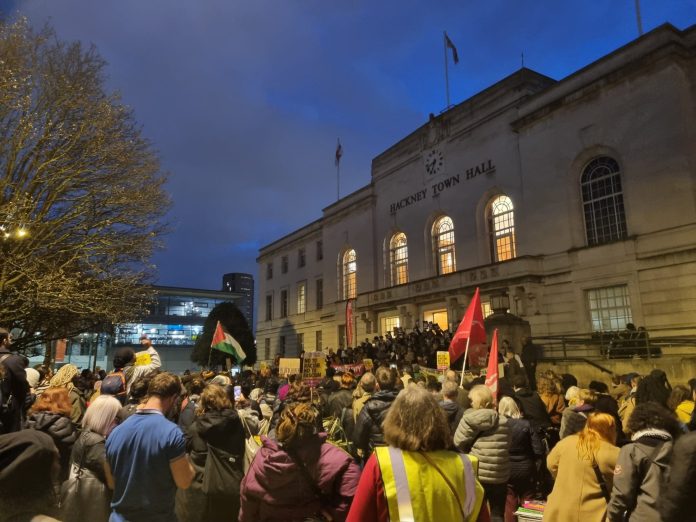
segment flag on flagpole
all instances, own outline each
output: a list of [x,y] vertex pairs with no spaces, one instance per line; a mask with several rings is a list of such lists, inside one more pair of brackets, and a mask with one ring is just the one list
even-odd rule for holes
[[486,342],[486,334],[484,326],[484,319],[480,300],[479,289],[477,288],[473,297],[460,324],[457,329],[450,343],[449,348],[450,359],[452,363],[459,359],[466,352],[467,344],[472,345],[482,344]]
[[343,154],[342,146],[339,139],[337,139],[337,146],[335,154],[335,163],[336,167],[338,167],[340,163],[341,158]]
[[494,403],[497,403],[497,397],[499,376],[498,365],[498,350],[497,329],[495,329],[493,334],[489,356],[487,371],[486,375],[485,384],[490,390],[493,396]]
[[453,43],[445,32],[444,35],[445,39],[445,43],[448,48],[452,50],[453,60],[454,64],[457,64],[459,61],[457,49]]
[[237,364],[240,364],[246,357],[246,355],[238,341],[223,329],[223,328],[220,322],[218,320],[211,344],[211,348],[228,354],[234,358]]

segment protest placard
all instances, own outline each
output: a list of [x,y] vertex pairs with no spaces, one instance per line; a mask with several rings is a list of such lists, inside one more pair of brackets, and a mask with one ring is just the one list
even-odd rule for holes
[[135,366],[143,366],[151,364],[151,356],[149,352],[145,351],[141,351],[136,354]]
[[450,356],[448,351],[436,351],[437,363],[437,370],[442,371],[449,369],[450,363]]
[[326,374],[326,356],[321,352],[309,352],[305,354],[303,365],[303,383],[311,386],[315,386],[323,379]]
[[295,375],[300,373],[300,366],[301,360],[298,358],[279,358],[279,375],[285,377],[291,375]]

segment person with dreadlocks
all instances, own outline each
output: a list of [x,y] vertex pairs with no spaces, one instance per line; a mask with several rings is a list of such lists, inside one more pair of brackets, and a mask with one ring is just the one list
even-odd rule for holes
[[75,381],[79,378],[80,372],[76,366],[71,364],[66,364],[59,369],[51,379],[49,383],[49,388],[64,388],[67,390],[69,399],[71,406],[70,419],[74,425],[79,425],[86,409],[86,403],[84,397],[79,389],[75,385]]
[[636,393],[636,404],[650,401],[655,402],[667,408],[672,389],[666,374],[663,370],[655,369],[651,371],[652,372],[640,381]]
[[239,522],[300,521],[313,517],[341,522],[345,520],[358,484],[360,471],[348,453],[327,442],[325,433],[318,432],[317,427],[318,410],[311,401],[291,403],[282,410],[276,432],[277,441],[262,436],[262,444],[241,484],[241,509],[239,515]]

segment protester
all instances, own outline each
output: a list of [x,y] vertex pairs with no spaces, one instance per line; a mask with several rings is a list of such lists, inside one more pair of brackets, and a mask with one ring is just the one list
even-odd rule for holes
[[193,423],[197,406],[202,392],[206,386],[204,381],[198,378],[194,378],[187,383],[186,387],[186,393],[180,405],[180,412],[178,420],[179,427],[185,432],[189,426]]
[[545,453],[538,431],[533,428],[529,420],[523,418],[515,400],[509,397],[502,397],[498,406],[498,413],[507,419],[510,432],[510,444],[509,448],[510,462],[510,477],[507,484],[507,493],[505,511],[505,522],[515,522],[516,519],[514,513],[523,500],[531,498],[535,491],[535,481],[537,474],[537,462],[541,460]]
[[490,390],[484,385],[477,385],[472,388],[469,394],[473,407],[464,413],[454,435],[454,446],[477,457],[479,461],[478,477],[485,490],[491,509],[491,517],[493,521],[503,521],[507,494],[507,486],[510,476],[510,462],[509,458],[510,434],[507,418],[498,414],[494,408],[493,397]]
[[107,462],[114,479],[111,522],[169,522],[176,519],[174,506],[176,488],[185,489],[189,487],[194,477],[194,471],[186,452],[186,443],[180,428],[165,417],[176,406],[178,397],[182,390],[179,378],[168,373],[160,373],[152,378],[149,384],[147,401],[132,415],[112,431],[106,442]]
[[611,414],[615,419],[617,430],[617,445],[621,446],[626,442],[622,422],[619,413],[619,406],[617,400],[609,394],[609,388],[606,383],[599,381],[590,381],[588,388],[597,394],[594,406],[595,411]]
[[560,378],[550,370],[541,374],[537,380],[537,387],[539,395],[546,408],[552,426],[560,429],[562,414],[565,408],[564,396],[561,393],[561,385]]
[[658,500],[658,510],[661,516],[661,522],[696,522],[696,509],[694,509],[694,490],[693,486],[696,482],[696,433],[689,433],[679,438],[674,445],[669,467],[669,472],[660,490],[660,496]]
[[626,395],[619,400],[619,415],[621,419],[625,435],[629,435],[627,426],[631,415],[636,405],[636,395],[639,384],[643,377],[636,373],[630,373],[625,376],[625,380],[630,389]]
[[511,381],[514,391],[514,398],[517,402],[524,417],[532,424],[535,429],[546,429],[552,426],[546,404],[542,400],[537,392],[530,390],[527,385],[526,376],[519,374],[512,377]]
[[594,411],[594,404],[597,399],[596,393],[587,389],[579,389],[577,397],[564,411],[562,415],[561,424],[559,435],[561,439],[580,432],[585,425],[588,414]]
[[106,460],[105,441],[117,423],[117,417],[122,407],[120,401],[111,396],[106,395],[96,398],[87,409],[82,421],[82,432],[73,447],[71,457],[71,470],[69,478],[63,485],[61,493],[61,522],[80,522],[86,520],[93,522],[105,522],[109,520],[112,491],[114,487],[113,478],[106,471]]
[[58,453],[52,438],[43,432],[32,430],[25,430],[0,436],[0,522],[57,522],[58,508],[54,487],[56,480]]
[[543,351],[541,346],[534,344],[531,336],[527,336],[522,338],[522,347],[521,360],[527,375],[529,386],[531,390],[537,390],[536,368],[539,360],[542,356]]
[[76,431],[71,421],[71,407],[68,396],[68,391],[64,388],[49,388],[40,396],[28,412],[26,427],[32,429],[43,432],[51,436],[59,452],[60,471],[58,476],[57,489],[61,482],[67,479],[70,466],[70,457],[73,445],[77,437]]
[[318,409],[310,402],[299,402],[283,409],[276,432],[277,441],[263,436],[263,443],[241,485],[241,509],[239,515],[239,522],[255,522],[276,521],[291,522],[322,517],[339,522],[345,520],[358,483],[360,470],[347,453],[326,441],[326,435],[317,431]]
[[554,448],[547,457],[547,466],[555,480],[553,490],[549,496],[544,513],[544,520],[551,522],[603,522],[606,516],[608,502],[613,482],[613,476],[618,456],[619,450],[615,445],[616,435],[616,427],[614,417],[605,413],[590,413],[581,432],[563,438]]
[[363,457],[367,458],[374,447],[384,445],[382,425],[389,408],[397,396],[397,387],[398,374],[395,369],[381,367],[376,370],[375,376],[377,383],[377,390],[366,402],[356,421],[354,432],[354,440],[356,448],[361,451]]
[[643,402],[653,401],[667,408],[667,402],[671,394],[672,389],[665,372],[659,369],[653,369],[651,373],[642,379],[638,386],[636,393],[636,404]]
[[461,520],[465,521],[488,520],[488,513],[483,501],[483,488],[476,479],[472,464],[467,456],[450,451],[451,434],[443,411],[438,408],[435,398],[420,387],[411,385],[400,393],[389,410],[384,422],[384,438],[389,447],[378,447],[367,462],[348,516],[348,522],[386,522],[390,520],[445,521]]
[[10,349],[13,341],[12,336],[8,330],[0,327],[0,380],[2,384],[0,391],[0,398],[4,403],[0,408],[0,434],[19,431],[22,427],[22,413],[29,390],[25,369],[26,365],[24,358],[17,354],[12,353]]
[[[236,521],[239,513],[239,495],[240,483],[243,476],[243,458],[245,446],[245,433],[239,417],[223,387],[215,384],[208,384],[201,393],[199,403],[196,409],[196,416],[186,433],[187,447],[196,475],[191,487],[177,492],[177,514],[181,522],[202,522],[210,520],[220,521],[225,520]],[[227,460],[231,465],[219,467],[214,477],[205,475],[214,471],[206,466],[207,459]],[[224,485],[210,482],[224,480]]]
[[324,411],[324,416],[328,417],[332,416],[341,420],[344,408],[351,410],[350,412],[352,415],[352,405],[353,397],[352,397],[355,380],[353,375],[349,373],[345,373],[341,375],[340,389],[329,395]]
[[458,385],[457,392],[457,402],[461,408],[465,411],[471,407],[471,402],[468,396],[468,390],[461,386],[459,386],[460,381],[458,377],[456,372],[452,370],[445,371],[445,382],[452,382]]
[[459,387],[455,382],[445,381],[442,386],[442,395],[443,399],[438,403],[445,413],[451,433],[454,434],[458,426],[464,411],[464,410],[457,402]]
[[[142,335],[140,339],[141,346],[146,349],[136,354],[132,348],[121,348],[116,351],[113,359],[114,371],[123,371],[126,382],[126,394],[129,394],[133,383],[145,377],[150,376],[161,367],[161,360],[159,355],[146,335]],[[148,356],[151,362],[145,364],[136,365],[136,360],[139,355],[143,357]]]
[[353,393],[352,412],[353,410],[353,420],[356,421],[359,414],[367,400],[372,396],[376,388],[376,382],[375,375],[371,372],[365,372],[362,376],[356,389]]
[[673,441],[680,433],[680,425],[669,410],[654,402],[644,402],[638,404],[630,417],[628,429],[632,435],[631,442],[621,448],[614,473],[612,494],[607,513],[609,522],[645,522],[658,521],[660,517],[657,506],[661,486],[667,476]]
[[692,394],[690,389],[682,385],[676,385],[672,390],[667,405],[669,410],[675,413],[680,422],[685,426],[690,422],[694,409],[694,402],[692,399]]
[[54,388],[64,388],[68,394],[71,407],[70,418],[75,425],[79,425],[86,409],[86,402],[83,395],[80,390],[76,387],[74,383],[79,376],[79,370],[74,364],[66,364],[61,367],[54,375],[51,379],[49,389]]

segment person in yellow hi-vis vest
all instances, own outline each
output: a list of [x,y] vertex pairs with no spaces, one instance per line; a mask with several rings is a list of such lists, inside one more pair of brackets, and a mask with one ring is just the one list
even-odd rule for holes
[[366,463],[347,518],[347,522],[418,522],[439,521],[486,522],[490,520],[489,512],[484,500],[484,490],[476,478],[477,461],[467,456],[450,450],[452,438],[445,414],[433,396],[424,389],[415,385],[409,385],[394,401],[383,423],[384,439],[388,446],[377,447]]

